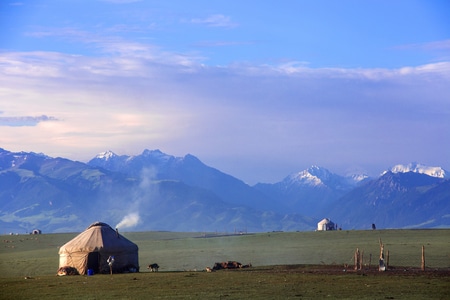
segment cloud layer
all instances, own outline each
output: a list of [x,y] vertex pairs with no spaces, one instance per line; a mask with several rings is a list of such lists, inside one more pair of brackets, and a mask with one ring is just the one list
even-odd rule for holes
[[[368,69],[308,68],[304,64],[294,62],[277,65],[233,65],[225,67],[205,66],[195,57],[162,51],[147,45],[125,44],[115,45],[115,53],[105,46],[108,55],[97,57],[76,56],[49,52],[0,53],[2,99],[15,99],[3,107],[0,123],[5,126],[2,133],[2,147],[13,150],[30,150],[82,160],[86,160],[107,148],[123,154],[136,154],[147,148],[159,148],[170,154],[181,155],[192,153],[213,166],[250,181],[274,180],[311,164],[319,164],[341,170],[346,166],[357,165],[372,171],[377,167],[415,160],[442,166],[442,161],[435,161],[435,157],[444,156],[450,145],[443,135],[450,126],[450,107],[447,96],[450,92],[450,63],[445,62],[397,69]],[[16,128],[22,125],[34,126],[29,128]]]
[[[150,1],[109,0],[66,3],[49,2],[44,6],[28,3],[18,6],[3,4],[0,14],[8,38],[0,41],[0,146],[10,151],[31,151],[86,161],[99,152],[110,149],[119,154],[135,155],[146,149],[160,149],[169,154],[180,156],[191,153],[206,163],[250,183],[278,181],[289,174],[318,164],[338,173],[361,169],[374,176],[393,165],[415,161],[450,169],[450,140],[444,137],[450,126],[450,58],[448,35],[442,25],[449,22],[436,6],[422,4],[417,7],[399,2],[386,1],[371,7],[328,3],[332,9],[323,10],[322,4],[293,2],[288,6],[275,6],[260,2],[256,10],[253,1],[235,1],[233,8],[217,3],[209,8],[197,1],[156,4]],[[383,23],[379,24],[379,12],[384,14]],[[416,15],[428,12],[418,20]]]
[[1,117],[0,115],[0,126],[9,126],[13,127],[24,126],[35,126],[39,123],[41,122],[52,121],[57,121],[57,119],[53,117],[49,117],[45,115],[41,115],[43,116],[25,116],[5,117]]

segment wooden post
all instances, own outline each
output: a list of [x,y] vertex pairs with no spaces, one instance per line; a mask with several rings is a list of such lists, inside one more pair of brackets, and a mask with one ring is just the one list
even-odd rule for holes
[[354,255],[354,269],[357,270],[358,270],[359,266],[360,262],[359,264],[360,258],[360,253],[358,248],[357,248]]
[[386,270],[386,266],[384,260],[384,246],[380,237],[379,241],[380,245],[380,250],[379,267],[379,271],[384,271]]
[[423,244],[422,249],[422,257],[421,268],[423,272],[425,269],[425,249]]

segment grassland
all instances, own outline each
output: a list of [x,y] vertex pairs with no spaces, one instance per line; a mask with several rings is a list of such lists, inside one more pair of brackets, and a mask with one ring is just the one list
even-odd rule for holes
[[[0,250],[0,299],[49,299],[54,297],[69,299],[81,298],[86,299],[145,299],[152,298],[163,299],[200,299],[211,298],[240,299],[244,298],[259,299],[319,298],[344,299],[445,299],[450,297],[450,230],[379,230],[373,231],[298,232],[276,232],[241,235],[221,236],[213,234],[160,232],[124,232],[124,236],[138,244],[141,273],[127,274],[55,277],[59,262],[57,249],[77,234],[56,234],[1,236],[2,244]],[[215,261],[235,260],[245,263],[251,263],[254,267],[248,269],[219,271],[211,273],[203,272],[205,266],[212,266]],[[379,253],[379,238],[385,245],[385,249],[389,251],[390,265],[394,268],[386,272],[377,272],[376,265]],[[357,247],[364,252],[365,267],[359,271],[352,270],[353,254]],[[427,271],[420,271],[422,245],[425,246]],[[147,272],[145,266],[156,261],[161,267],[158,273]]]

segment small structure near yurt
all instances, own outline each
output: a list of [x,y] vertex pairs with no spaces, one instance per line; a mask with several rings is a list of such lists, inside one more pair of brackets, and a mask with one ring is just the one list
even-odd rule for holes
[[[97,222],[92,224],[84,231],[67,243],[60,247],[59,253],[60,257],[59,263],[59,267],[73,267],[77,269],[80,275],[87,274],[89,269],[94,273],[114,273],[139,272],[138,251],[138,246],[118,233],[118,231],[111,228],[107,223]],[[111,271],[107,261],[110,256],[114,256],[115,260]]]
[[329,218],[325,218],[318,223],[317,228],[318,231],[323,231],[336,230],[336,224],[332,222]]

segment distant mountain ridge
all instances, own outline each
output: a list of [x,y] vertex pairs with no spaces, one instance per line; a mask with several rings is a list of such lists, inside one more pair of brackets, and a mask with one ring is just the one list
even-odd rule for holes
[[361,174],[347,176],[343,176],[335,174],[331,172],[327,169],[322,167],[317,166],[313,166],[305,170],[292,174],[287,177],[282,181],[289,185],[294,184],[298,185],[302,185],[319,186],[319,185],[331,187],[335,189],[341,189],[345,190],[366,179],[369,178],[367,175]]
[[223,173],[216,169],[205,165],[199,159],[189,153],[183,157],[177,157],[165,154],[159,150],[150,150],[146,149],[140,155],[132,156],[119,156],[110,152],[103,152],[88,162],[88,165],[94,167],[100,167],[110,171],[123,173],[131,176],[140,177],[145,176],[150,180],[176,180],[197,187],[212,191],[222,199],[232,204],[254,207],[258,207],[258,209],[265,209],[265,203],[271,201],[267,197],[238,179],[230,175]]
[[[411,163],[407,165],[402,165],[400,164],[396,165],[389,170],[393,173],[403,173],[412,172],[416,173],[425,174],[429,176],[440,178],[449,178],[449,173],[440,167],[433,167],[427,166],[417,163]],[[389,171],[386,171],[381,174],[383,175]]]
[[[212,190],[201,186],[209,186],[227,194],[239,196],[238,190],[244,195],[255,198],[259,193],[240,181],[215,169],[206,166],[191,154],[183,158],[176,158],[163,154],[159,151],[144,151],[143,154],[132,158],[124,156],[106,155],[102,158],[108,160],[109,167],[125,164],[123,172],[115,172],[103,167],[94,166],[61,158],[53,158],[32,153],[13,153],[0,149],[0,227],[3,231],[20,232],[29,232],[36,227],[46,232],[69,232],[81,230],[93,221],[103,220],[120,225],[127,216],[138,216],[130,228],[135,230],[210,231],[250,231],[255,232],[277,230],[303,230],[313,227],[314,220],[294,213],[289,216],[265,211],[240,204],[231,204]],[[186,178],[191,184],[179,180],[191,176],[195,178]],[[227,186],[220,187],[220,181]]]
[[361,182],[369,178],[363,175],[357,176],[350,176],[346,177],[335,174],[324,168],[316,166],[312,166],[306,170],[289,175],[280,182],[273,184],[256,184],[255,188],[270,196],[274,199],[285,199],[282,203],[277,204],[273,209],[279,212],[300,211],[306,215],[311,215],[320,218],[320,214],[332,203],[342,196]]
[[344,176],[337,175],[324,168],[316,166],[289,175],[279,182],[273,184],[261,183],[251,186],[236,178],[206,165],[193,155],[188,154],[183,157],[175,157],[156,150],[145,150],[136,156],[118,155],[111,151],[106,151],[97,155],[87,163],[77,162],[62,158],[53,158],[43,154],[20,152],[10,152],[0,148],[0,228],[4,231],[29,231],[38,228],[46,232],[81,231],[86,225],[98,220],[125,226],[131,230],[210,231],[233,231],[314,230],[318,221],[326,217],[332,218],[334,222],[347,229],[369,229],[371,223],[377,223],[377,228],[429,228],[450,227],[450,181],[447,176],[448,172],[439,167],[428,167],[419,164],[397,165],[377,178],[371,178],[363,174]]
[[330,217],[340,221],[340,225],[346,228],[370,228],[372,222],[380,228],[429,228],[450,227],[450,181],[417,172],[399,172],[395,173],[388,171],[378,178],[368,182],[354,189],[339,199],[330,209]]

